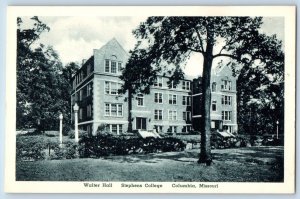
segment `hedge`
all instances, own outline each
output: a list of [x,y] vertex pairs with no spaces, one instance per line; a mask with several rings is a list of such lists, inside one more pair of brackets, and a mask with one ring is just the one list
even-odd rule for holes
[[176,138],[169,137],[163,138],[140,138],[130,137],[128,138],[120,136],[116,136],[108,134],[98,134],[100,135],[92,136],[88,137],[88,136],[83,137],[79,142],[79,153],[80,157],[98,157],[112,155],[122,155],[142,153],[152,153],[161,152],[176,151],[180,151],[185,149],[185,144],[180,140]]

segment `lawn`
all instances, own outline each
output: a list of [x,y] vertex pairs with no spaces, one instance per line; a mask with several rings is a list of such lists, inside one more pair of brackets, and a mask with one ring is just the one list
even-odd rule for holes
[[83,159],[61,160],[47,160],[31,162],[26,162],[18,161],[16,164],[16,180],[19,181],[162,181],[193,181],[210,182],[214,181],[219,182],[283,182],[283,147],[251,147],[249,148],[221,149],[212,151],[214,159],[211,166],[201,165],[197,164],[197,157],[200,149],[187,150],[182,152],[171,152],[141,155],[113,156],[96,159],[89,158]]

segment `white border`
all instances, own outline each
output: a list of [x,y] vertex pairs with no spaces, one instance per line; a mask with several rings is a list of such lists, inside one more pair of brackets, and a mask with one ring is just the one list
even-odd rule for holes
[[[7,12],[7,38],[6,96],[6,119],[5,158],[5,191],[19,193],[89,193],[183,193],[293,193],[295,188],[295,6],[289,6],[284,7],[278,6],[273,7],[261,6],[257,7],[253,6],[244,7],[234,6],[219,7],[205,6],[207,7],[187,6],[162,7],[154,6],[149,7],[143,6],[133,6],[123,7],[119,6],[91,7],[76,7],[72,6],[54,7],[21,7],[8,7]],[[16,33],[16,16],[31,16],[35,15],[40,16],[112,16],[112,12],[116,16],[159,16],[163,15],[178,16],[196,16],[200,14],[206,16],[266,16],[270,17],[281,16],[285,17],[285,87],[285,146],[284,151],[285,155],[284,176],[284,183],[218,183],[220,187],[216,190],[206,189],[195,189],[191,190],[185,189],[176,189],[172,188],[172,183],[166,182],[158,183],[164,186],[162,189],[129,188],[121,188],[121,182],[114,182],[114,188],[89,189],[83,187],[83,182],[27,182],[15,181],[15,134],[16,112],[10,110],[16,110],[16,68],[11,66],[16,66]],[[215,184],[213,181],[206,184]],[[190,183],[198,185],[200,183]],[[146,184],[142,181],[141,184]]]

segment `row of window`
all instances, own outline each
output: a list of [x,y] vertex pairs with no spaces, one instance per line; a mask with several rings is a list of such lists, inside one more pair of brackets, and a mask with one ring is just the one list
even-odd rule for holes
[[77,92],[75,94],[75,99],[73,100],[77,101],[80,101],[84,99],[86,97],[90,96],[92,93],[92,86],[90,82],[89,84],[88,84]]
[[[172,133],[177,133],[179,128],[179,126],[169,126],[167,130],[167,132]],[[158,133],[162,133],[163,131],[163,127],[165,126],[161,125],[154,125],[154,130],[155,128]],[[183,126],[181,130],[181,132],[185,132],[184,133],[191,131],[192,127],[190,126]]]
[[[163,102],[163,93],[154,93],[154,102],[157,103],[162,104]],[[175,94],[170,94],[168,95],[169,99],[169,104],[177,105],[177,95]],[[190,106],[191,104],[191,97],[189,96],[183,96],[182,99],[182,105],[185,105]]]
[[[154,110],[154,120],[163,120],[163,110]],[[175,121],[177,120],[177,111],[171,110],[169,110],[168,113],[168,120]],[[189,121],[191,121],[191,112],[189,111],[184,111],[182,115],[182,120]]]
[[[184,90],[190,90],[191,88],[191,86],[190,81],[182,81],[181,88]],[[163,77],[157,77],[156,81],[154,83],[154,87],[163,87]],[[169,84],[171,85],[168,85],[170,88],[175,89],[178,87],[176,86],[180,86],[180,83],[176,85],[175,84],[173,81]]]
[[92,71],[92,67],[89,63],[84,70],[84,68],[80,70],[81,71],[77,73],[73,81],[73,87],[75,90],[76,85],[78,84],[89,75]]
[[[232,82],[229,80],[222,80],[221,89],[222,90],[230,90],[228,91],[232,90]],[[216,92],[217,90],[217,84],[218,83],[214,82],[212,84],[212,92]]]

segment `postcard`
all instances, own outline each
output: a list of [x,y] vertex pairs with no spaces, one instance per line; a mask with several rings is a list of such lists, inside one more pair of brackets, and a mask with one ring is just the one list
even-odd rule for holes
[[266,193],[295,193],[295,70],[295,6],[75,6],[25,6],[8,6],[7,11],[6,119],[5,162],[5,191],[11,193]]

